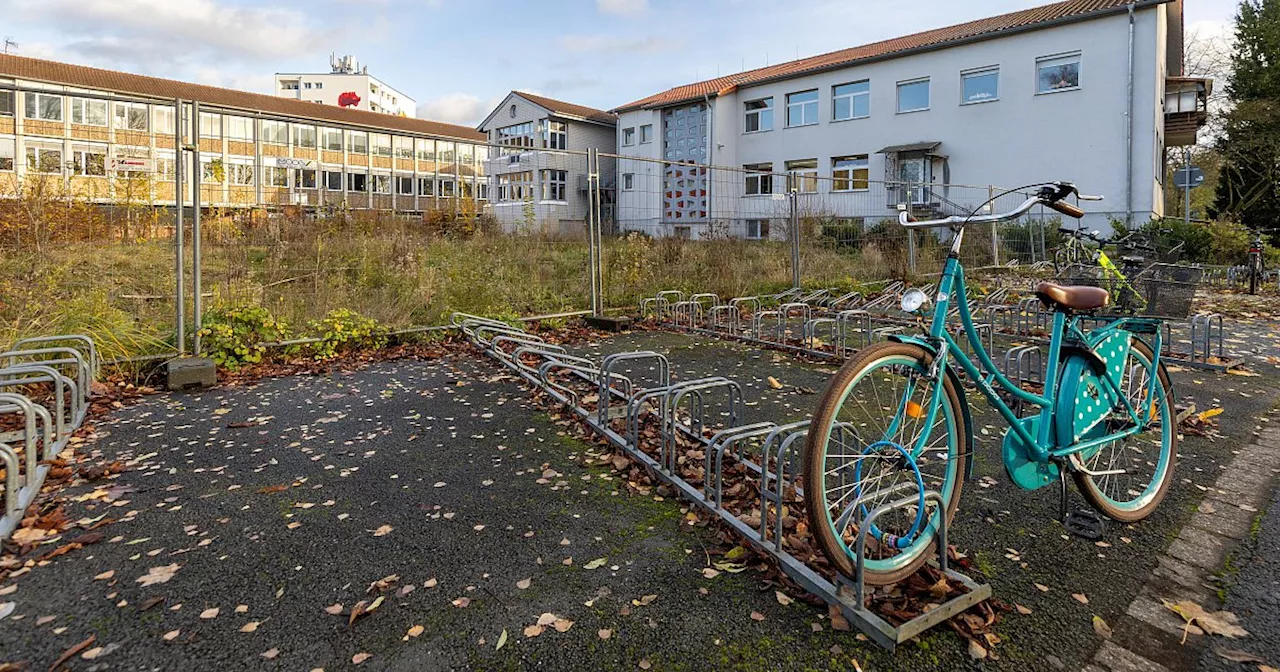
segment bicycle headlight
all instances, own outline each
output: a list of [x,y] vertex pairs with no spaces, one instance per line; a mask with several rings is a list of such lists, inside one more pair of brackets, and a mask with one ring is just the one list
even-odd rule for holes
[[913,288],[906,291],[903,295],[901,301],[901,306],[902,310],[909,313],[913,313],[921,309],[928,301],[927,295],[921,290],[917,288]]

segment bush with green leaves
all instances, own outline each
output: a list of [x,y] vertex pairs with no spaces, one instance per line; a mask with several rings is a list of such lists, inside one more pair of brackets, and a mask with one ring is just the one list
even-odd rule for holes
[[261,363],[267,350],[262,343],[286,340],[291,335],[286,324],[274,318],[266,308],[257,305],[243,304],[216,308],[205,314],[200,332],[205,350],[218,366],[235,371],[245,364]]
[[324,318],[309,322],[309,328],[313,336],[320,340],[308,346],[309,351],[316,360],[328,360],[356,349],[375,349],[383,347],[387,342],[388,330],[374,319],[349,309],[336,309],[328,312]]

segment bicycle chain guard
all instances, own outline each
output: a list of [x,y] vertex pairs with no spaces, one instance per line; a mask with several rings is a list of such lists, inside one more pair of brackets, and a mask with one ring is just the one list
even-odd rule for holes
[[[1030,456],[1030,448],[1011,427],[1005,433],[1002,449],[1005,468],[1011,480],[1020,487],[1027,490],[1034,490],[1052,484],[1059,478],[1060,470],[1057,464],[1050,462],[1038,462]],[[1032,437],[1038,436],[1039,426],[1039,415],[1019,419],[1019,421]]]

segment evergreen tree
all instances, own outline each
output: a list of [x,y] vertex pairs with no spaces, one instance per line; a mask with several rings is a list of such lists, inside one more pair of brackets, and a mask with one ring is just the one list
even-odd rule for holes
[[1236,218],[1251,228],[1274,229],[1280,226],[1280,0],[1241,0],[1236,19],[1235,32],[1236,48],[1232,57],[1232,72],[1226,83],[1227,93],[1234,107],[1227,113],[1223,132],[1217,144],[1225,163],[1219,177],[1212,215]]

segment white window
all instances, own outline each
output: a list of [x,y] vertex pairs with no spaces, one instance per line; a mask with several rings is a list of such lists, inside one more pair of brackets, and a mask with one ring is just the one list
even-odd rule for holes
[[156,134],[162,134],[173,135],[175,132],[175,123],[174,125],[175,109],[171,107],[155,106],[152,111],[153,117],[153,129]]
[[368,133],[359,131],[347,131],[347,148],[348,152],[358,154],[368,154]]
[[961,72],[962,95],[961,104],[968,104],[998,101],[999,67],[988,67]]
[[922,78],[897,83],[897,113],[903,113],[926,110],[930,107],[930,78]]
[[373,192],[379,194],[391,194],[391,175],[373,175]]
[[227,175],[229,184],[247,186],[254,184],[254,166],[249,164],[244,164],[236,163],[227,166]]
[[220,183],[224,181],[227,171],[225,166],[221,159],[201,160],[201,181],[207,183]]
[[228,139],[249,142],[254,142],[254,120],[246,117],[232,116],[225,116],[226,135]]
[[567,149],[567,125],[564,121],[545,120],[543,134],[543,144],[545,148],[552,149]]
[[0,171],[13,171],[15,160],[15,140],[11,138],[0,138]]
[[392,156],[392,143],[391,136],[387,134],[374,133],[370,135],[370,144],[372,149],[371,153],[376,156],[388,157]]
[[339,152],[343,151],[343,133],[341,129],[327,128],[322,129],[323,148],[328,151]]
[[434,196],[435,191],[434,188],[435,181],[433,177],[419,177],[417,180],[417,188],[419,196]]
[[832,120],[836,121],[870,117],[870,107],[869,80],[865,80],[833,86]]
[[436,155],[435,148],[435,141],[426,139],[415,139],[417,159],[427,161],[433,161]]
[[503,150],[509,153],[517,152],[523,148],[535,148],[535,124],[531,122],[526,122],[497,129],[497,144],[506,147],[517,148],[513,150]]
[[772,130],[773,124],[773,97],[744,102],[745,111],[744,132],[759,132]]
[[566,201],[567,170],[543,170],[541,176],[542,180],[542,200],[547,201]]
[[73,124],[78,124],[105,127],[107,123],[107,101],[78,98],[71,98],[69,102],[71,110],[71,120]]
[[199,116],[199,133],[201,138],[222,138],[222,119],[220,114],[201,112]]
[[343,175],[341,171],[323,171],[324,184],[324,188],[329,191],[342,191],[343,183]]
[[261,122],[262,141],[266,143],[283,145],[287,145],[289,141],[288,127],[286,122],[274,121],[265,120]]
[[833,157],[832,162],[833,191],[844,191],[867,190],[869,186],[869,155],[854,155],[853,156]]
[[635,127],[629,127],[622,130],[622,146],[631,146],[635,144]]
[[311,89],[312,87],[312,83],[310,82],[305,82],[304,84],[304,88],[307,89]]
[[72,172],[77,175],[98,176],[106,176],[105,161],[107,151],[106,146],[72,145]]
[[772,193],[772,163],[744,164],[745,178],[745,195],[763,195]]
[[414,178],[410,176],[398,176],[395,178],[396,186],[396,192],[398,195],[409,196],[414,196]]
[[746,238],[752,240],[763,240],[769,238],[769,220],[765,219],[754,219],[750,220],[746,220]]
[[13,117],[15,113],[14,97],[15,93],[11,91],[0,90],[0,116],[9,117]]
[[155,167],[156,180],[173,182],[175,178],[175,160],[172,155],[157,157]]
[[650,124],[639,126],[639,140],[640,144],[647,144],[652,142],[653,138],[653,126]]
[[786,119],[787,127],[794,127],[818,124],[818,105],[819,97],[818,90],[812,90],[788,94],[787,99]]
[[622,176],[622,187],[624,191],[629,191],[634,190],[634,173],[624,173]]
[[347,175],[347,190],[351,192],[364,193],[368,191],[368,175],[364,173],[349,172]]
[[1076,89],[1080,87],[1080,67],[1081,57],[1080,53],[1076,53],[1040,58],[1036,61],[1037,73],[1037,93],[1041,94]]
[[530,171],[518,172],[498,175],[498,200],[508,202],[522,201],[533,198],[533,185],[534,173]]
[[317,185],[317,171],[313,169],[291,169],[293,183],[294,187],[301,189],[315,189]]
[[393,141],[394,153],[397,159],[413,159],[414,155],[413,146],[413,138],[401,136],[394,136]]
[[323,82],[316,82],[315,84],[315,88],[318,89],[322,89],[323,87]]
[[294,124],[292,128],[293,132],[293,145],[297,147],[313,149],[317,147],[317,128],[314,126]]
[[122,130],[143,131],[148,131],[148,112],[147,105],[136,103],[114,103],[114,128]]
[[57,95],[38,93],[25,93],[25,118],[50,121],[62,121],[63,117],[62,97]]
[[817,159],[806,159],[804,160],[792,160],[785,163],[788,174],[787,181],[787,190],[802,193],[814,193],[818,192],[817,167]]
[[263,180],[264,186],[277,187],[288,187],[288,169],[279,167],[265,166],[263,169]]
[[447,198],[452,198],[455,194],[455,181],[451,178],[442,178],[438,180],[437,191],[440,197]]
[[25,149],[27,170],[32,172],[57,174],[63,172],[62,151],[60,145],[53,144],[43,145],[38,143],[28,142]]
[[297,81],[283,81],[282,84],[282,90],[295,90],[299,89]]

